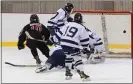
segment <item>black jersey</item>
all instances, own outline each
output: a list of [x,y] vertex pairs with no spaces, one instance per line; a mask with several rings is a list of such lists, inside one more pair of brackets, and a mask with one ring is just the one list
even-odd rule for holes
[[39,23],[29,23],[31,24],[27,24],[22,30],[19,35],[19,39],[18,43],[20,44],[24,43],[24,40],[25,42],[27,35],[26,37],[25,31],[27,31],[30,35],[30,36],[34,38],[34,39],[43,40],[42,36],[43,37],[45,37],[45,40],[48,40],[50,36],[50,32],[49,31],[43,24]]

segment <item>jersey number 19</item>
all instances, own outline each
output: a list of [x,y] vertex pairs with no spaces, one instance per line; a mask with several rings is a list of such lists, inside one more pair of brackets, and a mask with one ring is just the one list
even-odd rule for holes
[[70,27],[68,26],[65,32],[64,36],[72,37],[73,38],[77,32],[79,30],[75,27]]

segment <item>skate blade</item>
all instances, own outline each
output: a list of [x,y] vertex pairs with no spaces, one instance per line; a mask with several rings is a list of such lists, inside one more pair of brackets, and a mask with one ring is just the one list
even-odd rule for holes
[[66,76],[66,80],[71,80],[72,78],[72,76]]
[[35,71],[36,73],[40,73],[46,71],[48,69],[46,68],[37,68]]
[[91,79],[89,78],[85,78],[87,79],[83,78],[82,77],[82,81],[91,81]]

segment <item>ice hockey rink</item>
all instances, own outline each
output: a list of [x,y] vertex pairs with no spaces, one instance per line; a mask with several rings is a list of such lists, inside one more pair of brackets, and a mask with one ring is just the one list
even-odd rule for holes
[[[35,73],[35,71],[36,67],[16,67],[4,64],[6,62],[10,62],[14,64],[26,64],[28,65],[35,64],[35,61],[32,56],[29,49],[27,48],[26,48],[22,50],[18,50],[17,47],[12,48],[14,47],[7,48],[9,47],[6,47],[2,48],[2,83],[132,83],[132,60],[129,58],[106,58],[108,59],[104,62],[106,63],[98,64],[84,64],[84,69],[85,73],[86,73],[91,76],[91,81],[89,81],[83,82],[80,78],[76,71],[73,71],[73,76],[72,80],[65,80],[65,73],[64,69],[60,70],[61,69],[54,69],[48,72],[40,73]],[[45,63],[46,58],[39,52],[40,57]]]

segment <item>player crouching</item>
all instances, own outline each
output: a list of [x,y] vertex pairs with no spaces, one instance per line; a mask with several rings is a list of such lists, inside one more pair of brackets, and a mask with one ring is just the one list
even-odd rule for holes
[[96,64],[103,63],[105,61],[106,57],[106,53],[104,48],[103,43],[101,38],[97,36],[95,32],[90,30],[87,28],[86,29],[88,33],[88,35],[90,39],[89,45],[90,49],[90,53],[83,53],[87,55],[86,59],[87,57],[87,63],[92,64]]
[[50,50],[50,54],[49,52],[50,56],[46,62],[45,65],[43,65],[35,70],[36,73],[38,73],[50,70],[55,67],[60,67],[61,68],[65,67],[65,60],[66,56],[63,51],[60,45],[54,45]]

